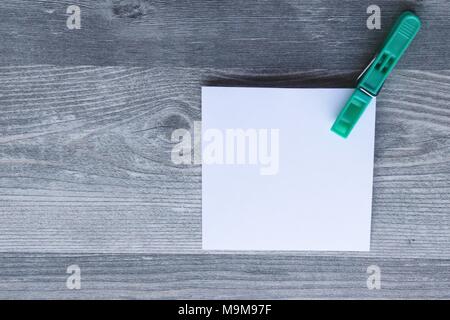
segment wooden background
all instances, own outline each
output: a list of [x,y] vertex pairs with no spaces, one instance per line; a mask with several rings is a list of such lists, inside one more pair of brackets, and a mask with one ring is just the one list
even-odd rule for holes
[[[450,2],[446,0],[402,1],[382,0],[376,1],[222,0],[160,1],[126,0],[77,1],[3,0],[0,17],[0,298],[389,298],[450,298],[450,42]],[[291,87],[352,87],[356,77],[369,61],[397,16],[405,9],[415,10],[423,20],[423,28],[377,99],[377,111],[371,253],[297,252],[205,252],[201,250],[201,166],[175,166],[170,160],[170,133],[177,128],[191,129],[194,121],[201,119],[200,85]],[[82,290],[66,289],[66,268],[74,263],[81,267]],[[65,9],[72,4],[81,6],[81,30],[67,30]],[[366,9],[372,3],[382,9],[382,30],[368,30]],[[371,264],[381,267],[382,290],[367,290],[367,270]]]

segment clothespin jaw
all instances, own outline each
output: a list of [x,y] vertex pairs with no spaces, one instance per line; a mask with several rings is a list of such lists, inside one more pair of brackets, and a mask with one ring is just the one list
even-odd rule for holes
[[357,88],[341,111],[331,129],[335,133],[344,138],[348,136],[366,108],[370,103],[373,97],[377,96],[387,78],[406,50],[418,32],[421,26],[420,20],[413,12],[405,11],[399,18],[390,32],[383,45],[382,48],[375,58],[362,74],[358,83]]

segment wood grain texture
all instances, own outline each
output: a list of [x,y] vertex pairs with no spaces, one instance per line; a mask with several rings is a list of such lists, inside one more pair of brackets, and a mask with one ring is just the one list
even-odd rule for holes
[[[448,41],[450,2],[446,0],[406,1],[313,1],[228,1],[60,0],[3,0],[0,12],[0,217],[0,292],[0,298],[444,298],[450,298],[450,61]],[[218,255],[201,252],[201,171],[199,166],[174,166],[170,160],[170,133],[177,128],[192,128],[193,121],[200,120],[200,85],[291,87],[351,87],[355,78],[384,38],[397,15],[405,9],[416,10],[423,20],[423,29],[377,99],[377,115],[371,253],[288,253],[274,252]],[[77,263],[82,269],[83,289],[75,292],[65,289],[66,267]],[[368,31],[365,25],[368,4],[378,4],[382,10],[382,30]],[[82,12],[82,29],[71,31],[66,28],[66,7],[72,4],[80,5]],[[382,272],[382,291],[366,289],[366,268],[372,264],[380,265]]]
[[[341,298],[374,299],[385,298],[427,299],[431,298],[450,299],[450,260],[323,257],[312,257],[308,258],[290,255],[119,255],[2,254],[0,258],[0,299],[39,299],[44,297],[50,299],[243,299],[310,299]],[[81,268],[81,290],[66,289],[67,267],[76,263]],[[379,266],[381,273],[381,290],[368,290],[366,282],[368,277],[367,268],[372,265]]]
[[[201,166],[176,166],[171,162],[170,153],[173,144],[170,140],[171,132],[178,128],[192,129],[192,122],[200,119],[200,85],[222,85],[300,87],[305,86],[334,87],[349,86],[355,73],[315,71],[282,74],[265,70],[221,70],[186,68],[65,67],[36,66],[1,68],[0,80],[1,106],[0,120],[2,131],[0,149],[2,165],[0,169],[0,251],[93,252],[195,252],[201,249]],[[450,111],[448,107],[450,71],[428,72],[411,70],[395,72],[378,99],[377,114],[373,208],[372,249],[370,255],[450,258],[450,180]]]
[[[408,53],[408,58],[399,62],[402,68],[433,70],[448,69],[450,56],[445,53],[447,49],[447,35],[450,28],[450,3],[445,0],[410,1],[398,0],[379,0],[375,3],[382,9],[382,29],[373,31],[366,28],[367,8],[374,1],[334,0],[307,1],[289,0],[266,1],[214,0],[169,1],[165,0],[66,0],[56,1],[34,0],[3,0],[0,15],[0,25],[2,44],[0,48],[0,65],[32,65],[37,64],[156,67],[267,68],[281,68],[291,70],[306,70],[317,68],[332,70],[363,69],[385,37],[394,21],[401,12],[408,9],[417,11],[423,21],[423,28]],[[81,9],[81,29],[71,31],[66,28],[67,6],[77,3]]]
[[190,70],[156,70],[80,67],[74,68],[33,67],[3,69],[1,122],[2,126],[1,147],[1,195],[0,251],[18,250],[123,252],[168,249],[199,248],[201,233],[201,171],[199,166],[186,168],[173,166],[170,154],[173,145],[170,141],[171,132],[178,128],[189,127],[192,120],[199,119],[199,86]]

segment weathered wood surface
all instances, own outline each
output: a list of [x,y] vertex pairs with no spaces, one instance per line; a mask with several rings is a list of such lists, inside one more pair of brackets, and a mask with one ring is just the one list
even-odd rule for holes
[[[42,1],[4,0],[0,15],[0,249],[0,297],[5,298],[301,298],[348,297],[379,298],[400,297],[449,298],[450,220],[450,63],[448,39],[450,3],[446,1],[380,1],[383,30],[369,31],[365,26],[367,1],[188,1]],[[388,27],[399,12],[407,8],[415,9],[425,22],[422,32],[385,86],[377,101],[377,116],[371,253],[366,254],[346,253],[278,253],[223,255],[198,254],[201,250],[201,171],[199,166],[174,166],[170,160],[170,134],[176,128],[191,128],[193,121],[200,120],[200,85],[217,85],[296,87],[351,87],[354,79],[388,31]],[[79,264],[83,274],[83,290],[75,292],[65,289],[65,270],[68,264]],[[65,8],[74,2],[82,6],[82,30],[68,31],[65,27]],[[370,292],[365,286],[367,265],[376,264],[382,268],[383,290]]]
[[[312,257],[308,258],[292,255],[143,255],[82,255],[42,254],[1,254],[0,259],[0,298],[55,299],[173,299],[177,298],[190,299],[317,299],[333,298],[358,299],[393,298],[426,299],[431,298],[450,299],[450,260],[412,259],[353,258],[337,257]],[[66,267],[77,263],[81,269],[81,290],[67,290],[66,285]],[[366,282],[368,277],[367,268],[372,265],[378,265],[381,270],[381,290],[368,290]]]
[[[291,71],[318,68],[329,70],[363,69],[376,49],[380,45],[397,16],[406,9],[414,10],[423,18],[423,29],[408,54],[409,59],[402,60],[399,67],[441,70],[450,66],[450,56],[446,54],[448,46],[447,37],[450,30],[450,2],[445,0],[410,1],[398,0],[359,1],[349,0],[321,0],[317,1],[281,0],[266,1],[250,0],[192,0],[188,1],[146,0],[64,0],[56,1],[34,0],[3,0],[0,15],[1,38],[0,55],[0,65],[31,65],[38,64],[116,66],[161,67],[181,67],[246,68],[250,67],[281,68]],[[382,30],[368,30],[366,26],[367,7],[373,4],[380,6],[382,13]],[[71,31],[66,28],[66,8],[73,3],[81,7],[81,29]]]
[[[0,120],[2,130],[0,152],[2,165],[0,169],[0,251],[100,252],[181,252],[201,249],[201,166],[176,166],[170,161],[171,131],[180,127],[191,128],[193,120],[200,120],[200,85],[207,84],[298,86],[306,85],[349,86],[354,73],[310,72],[285,75],[239,70],[225,72],[182,68],[159,69],[36,66],[1,68],[0,87],[2,110]],[[450,111],[448,107],[450,72],[396,71],[378,100],[373,205],[372,253],[388,256],[450,258],[450,180]]]

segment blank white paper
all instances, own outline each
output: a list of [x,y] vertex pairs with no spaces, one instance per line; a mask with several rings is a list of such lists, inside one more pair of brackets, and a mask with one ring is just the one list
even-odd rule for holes
[[[329,130],[354,89],[298,89],[202,87],[202,235],[203,249],[210,250],[318,250],[341,251],[368,251],[370,247],[371,213],[374,154],[375,99],[366,110],[348,138],[344,139]],[[205,163],[205,148],[211,147],[211,133],[223,132],[224,140],[226,129],[238,129],[267,130],[278,130],[278,169],[276,174],[262,175],[260,163]]]

